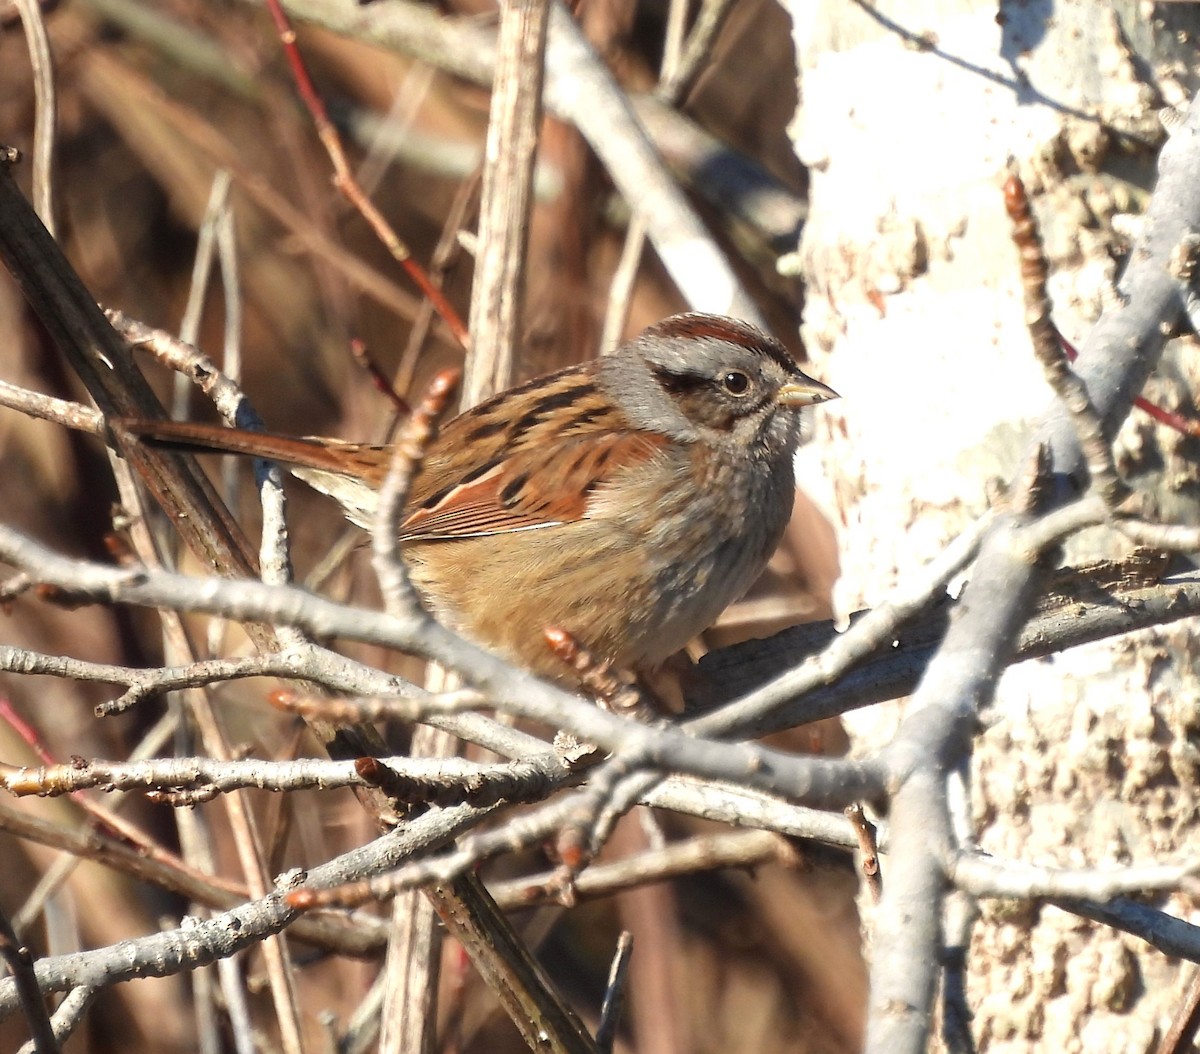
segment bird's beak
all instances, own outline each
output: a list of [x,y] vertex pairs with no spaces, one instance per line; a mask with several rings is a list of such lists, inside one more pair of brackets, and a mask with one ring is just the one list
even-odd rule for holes
[[777,392],[776,400],[778,405],[793,408],[799,408],[823,403],[839,398],[839,394],[829,387],[803,374],[802,379],[786,383]]

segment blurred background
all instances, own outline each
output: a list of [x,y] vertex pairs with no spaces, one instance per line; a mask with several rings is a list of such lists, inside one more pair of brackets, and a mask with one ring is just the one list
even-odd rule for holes
[[[208,0],[71,0],[44,6],[59,98],[54,190],[61,245],[99,303],[178,334],[195,291],[193,265],[216,185],[226,178],[238,276],[226,289],[215,274],[194,315],[197,345],[222,362],[231,295],[237,303],[242,385],[271,429],[368,441],[385,435],[394,412],[350,350],[356,340],[401,393],[415,396],[435,370],[462,362],[461,350],[331,183],[329,162],[314,134],[267,17],[256,5]],[[545,962],[589,1023],[594,1023],[613,947],[622,927],[635,934],[633,982],[618,1048],[650,1054],[729,1050],[830,1052],[858,1050],[865,985],[849,858],[796,845],[783,863],[708,873],[517,921],[538,928]],[[646,102],[656,85],[671,10],[658,0],[588,0],[575,12],[584,30],[638,105],[656,143],[780,339],[800,358],[801,285],[779,273],[778,258],[795,247],[806,210],[806,178],[785,133],[797,105],[790,19],[773,0],[732,4],[699,75],[676,107]],[[465,317],[473,272],[467,233],[475,228],[488,92],[416,59],[300,23],[298,40],[367,192]],[[523,378],[596,355],[610,315],[625,335],[686,306],[649,249],[644,251],[626,303],[613,304],[612,286],[630,214],[575,129],[547,117],[542,126],[518,375]],[[104,449],[94,440],[0,409],[0,501],[5,521],[63,552],[104,560],[117,497]],[[60,858],[56,850],[1,832],[0,905],[44,955],[104,945],[178,923],[188,904],[90,862],[30,900]],[[0,676],[0,698],[14,716],[0,723],[0,761],[35,765],[30,736],[55,757],[125,758],[164,709],[161,699],[101,722],[92,709],[119,689],[58,679]],[[838,570],[832,526],[800,495],[791,532],[764,580],[693,653],[830,614],[829,595]],[[96,608],[69,611],[26,599],[0,619],[0,643],[134,667],[162,662],[161,634],[154,613]],[[102,993],[68,1051],[197,1050],[192,975],[120,985]],[[297,796],[250,796],[276,869],[325,859],[373,836],[350,794]],[[289,483],[296,576],[335,598],[375,604],[371,571],[331,501]],[[296,944],[297,978],[312,1050],[326,1047],[362,1000],[381,960],[336,958]],[[84,397],[7,275],[0,272],[0,379],[54,396]],[[521,1042],[455,947],[447,947],[441,1008],[447,1049],[519,1051]],[[245,680],[211,692],[241,753],[269,758],[312,754],[315,744],[264,703],[272,683]],[[30,154],[36,102],[27,47],[15,6],[0,1],[0,141]],[[166,404],[186,416],[216,420],[204,397],[143,356],[146,373]],[[208,832],[218,873],[238,878],[220,801],[191,813]],[[178,849],[177,816],[166,806],[130,800],[126,814],[165,846]],[[256,952],[242,959],[263,1050],[277,1042]],[[779,746],[841,753],[845,737],[833,725],[780,737]],[[632,815],[618,830],[605,858],[632,855],[658,835]],[[20,809],[71,831],[86,822],[73,802],[20,803]],[[477,32],[495,27],[494,6],[466,0],[437,10]],[[234,632],[192,622],[192,639],[229,655],[249,648]],[[244,471],[233,506],[253,538],[260,518]],[[404,659],[359,646],[357,657],[416,676]],[[670,838],[708,831],[700,821],[658,817]],[[21,1020],[0,1023],[0,1048],[14,1050],[24,1036]],[[503,877],[548,866],[534,857],[505,863]],[[29,190],[29,164],[14,171]]]

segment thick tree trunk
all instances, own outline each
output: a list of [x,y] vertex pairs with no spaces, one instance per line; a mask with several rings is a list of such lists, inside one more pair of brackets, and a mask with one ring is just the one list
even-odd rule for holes
[[[799,59],[801,105],[792,129],[798,156],[811,172],[811,214],[793,263],[808,284],[804,335],[818,372],[845,396],[821,415],[802,478],[826,481],[823,502],[840,531],[839,608],[845,612],[876,603],[986,508],[989,479],[1009,481],[1050,396],[1025,330],[1018,265],[999,187],[1011,158],[1031,191],[1054,273],[1055,320],[1065,336],[1078,341],[1111,294],[1123,237],[1152,188],[1156,151],[1164,136],[1157,110],[1186,101],[1195,84],[1194,32],[1200,22],[1192,5],[1107,2],[816,4],[790,0]],[[998,855],[1041,864],[1092,866],[1176,858],[1195,848],[1196,766],[1189,740],[1198,726],[1190,631],[1185,625],[1013,669],[1001,682],[994,724],[978,738],[972,790],[973,817],[982,846]],[[1149,1050],[1182,996],[1179,966],[1137,941],[1050,908],[1017,912],[991,901],[975,928],[968,971],[974,1035],[982,1051]],[[1120,438],[1120,466],[1129,480],[1152,495],[1166,519],[1196,519],[1197,471],[1179,453],[1195,446],[1135,413]],[[1173,407],[1195,388],[1186,355],[1155,379],[1150,395]],[[879,743],[895,730],[896,709],[872,708],[850,719],[859,744]],[[1118,558],[1129,550],[1098,532],[1071,545],[1069,559]],[[1163,898],[1158,905],[1181,914],[1188,907],[1181,898]]]

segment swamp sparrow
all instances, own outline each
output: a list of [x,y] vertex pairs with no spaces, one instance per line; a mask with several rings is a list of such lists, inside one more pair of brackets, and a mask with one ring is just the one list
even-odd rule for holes
[[[666,318],[606,356],[511,387],[442,426],[410,488],[401,531],[404,558],[423,597],[440,618],[482,644],[547,677],[562,679],[566,669],[545,643],[542,631],[551,626],[565,630],[595,656],[623,669],[656,665],[714,622],[759,576],[782,536],[794,503],[793,457],[801,437],[800,408],[836,398],[834,391],[803,374],[778,342],[750,325],[717,315],[685,314]],[[290,437],[183,422],[124,421],[127,432],[172,446],[255,455],[283,462],[299,477],[338,500],[353,523],[370,526],[377,489],[390,467],[390,448],[322,439]]]

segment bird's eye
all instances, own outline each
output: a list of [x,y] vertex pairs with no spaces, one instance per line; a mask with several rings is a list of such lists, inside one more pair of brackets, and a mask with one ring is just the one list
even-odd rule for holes
[[734,370],[725,373],[722,379],[722,385],[727,392],[733,395],[738,396],[746,394],[750,387],[750,378],[743,372]]

